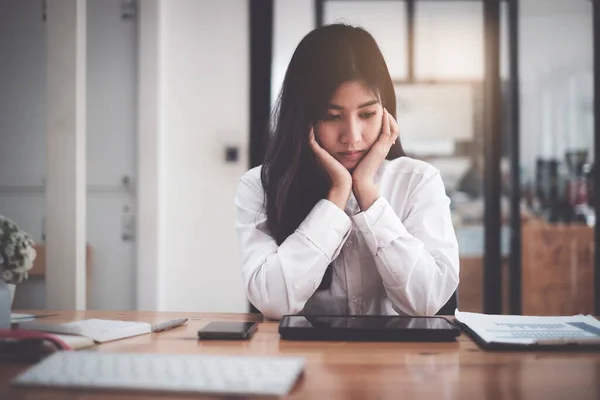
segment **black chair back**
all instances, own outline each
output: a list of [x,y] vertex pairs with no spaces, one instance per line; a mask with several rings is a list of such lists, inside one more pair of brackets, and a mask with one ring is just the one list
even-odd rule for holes
[[454,310],[458,308],[458,288],[452,295],[445,305],[435,314],[438,315],[449,315],[453,316],[455,312],[456,311]]

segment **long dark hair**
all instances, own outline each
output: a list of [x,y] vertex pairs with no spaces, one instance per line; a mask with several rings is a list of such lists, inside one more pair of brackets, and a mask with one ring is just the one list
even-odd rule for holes
[[[343,24],[333,24],[317,28],[305,36],[296,49],[289,64],[272,118],[272,136],[262,168],[261,179],[265,194],[265,206],[267,217],[267,227],[279,246],[294,232],[319,200],[325,198],[330,188],[330,183],[319,166],[308,141],[310,127],[314,125],[326,115],[328,105],[334,92],[342,83],[350,81],[362,81],[378,95],[384,107],[395,117],[396,103],[394,88],[385,60],[373,37],[363,29]],[[398,139],[386,158],[391,159],[403,156],[404,152]],[[332,270],[330,265],[319,288],[328,288],[331,284]]]

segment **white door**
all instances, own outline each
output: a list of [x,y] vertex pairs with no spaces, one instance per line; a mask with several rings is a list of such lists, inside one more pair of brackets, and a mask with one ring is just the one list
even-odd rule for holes
[[[136,15],[120,0],[90,0],[87,4],[87,180],[88,184],[87,241],[91,249],[88,294],[88,308],[120,310],[135,308],[135,264],[134,227],[136,144],[135,138],[136,104]],[[0,5],[0,213],[12,219],[33,236],[35,242],[43,242],[45,153],[46,31],[44,19],[44,2],[40,0],[1,0]],[[44,308],[45,291],[43,279],[32,279],[16,289],[15,308]]]
[[136,17],[122,0],[88,0],[87,5],[87,125],[88,197],[87,220],[87,240],[92,249],[92,264],[88,296],[90,309],[123,310],[135,308],[135,251],[133,218],[135,205],[136,157],[135,123],[136,119],[136,80],[137,70]]

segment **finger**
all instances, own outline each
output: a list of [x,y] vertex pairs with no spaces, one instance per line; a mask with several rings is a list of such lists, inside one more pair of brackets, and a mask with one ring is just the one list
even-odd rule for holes
[[383,110],[383,121],[382,132],[378,140],[374,146],[378,150],[374,150],[379,154],[379,157],[385,157],[389,151],[391,146],[390,141],[391,132],[390,131],[390,127],[389,114],[385,108]]
[[390,123],[390,127],[391,133],[389,141],[390,146],[395,142],[399,135],[399,126],[397,122],[394,117],[390,114],[388,113]]
[[389,114],[385,108],[384,107],[383,114],[383,119],[382,136],[382,140],[386,141],[386,143],[389,137],[390,133],[390,128],[389,117],[388,119]]
[[311,147],[315,150],[319,149],[320,147],[316,140],[313,127],[311,127],[309,135],[309,143]]
[[390,129],[392,133],[399,133],[399,126],[395,118],[389,113],[388,113],[390,124]]
[[314,152],[318,159],[323,160],[327,158],[328,158],[329,154],[326,150],[322,148],[316,140],[316,138],[314,132],[314,128],[311,127],[311,130],[309,136],[309,144]]

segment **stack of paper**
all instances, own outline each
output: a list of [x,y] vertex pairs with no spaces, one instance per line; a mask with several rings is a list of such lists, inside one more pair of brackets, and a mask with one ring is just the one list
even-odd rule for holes
[[553,317],[538,316],[490,315],[465,312],[461,312],[457,309],[455,313],[456,320],[474,335],[482,346],[505,345],[527,346],[532,345],[544,345],[557,346],[570,344],[585,345],[600,345],[600,322],[595,317],[582,315]]

